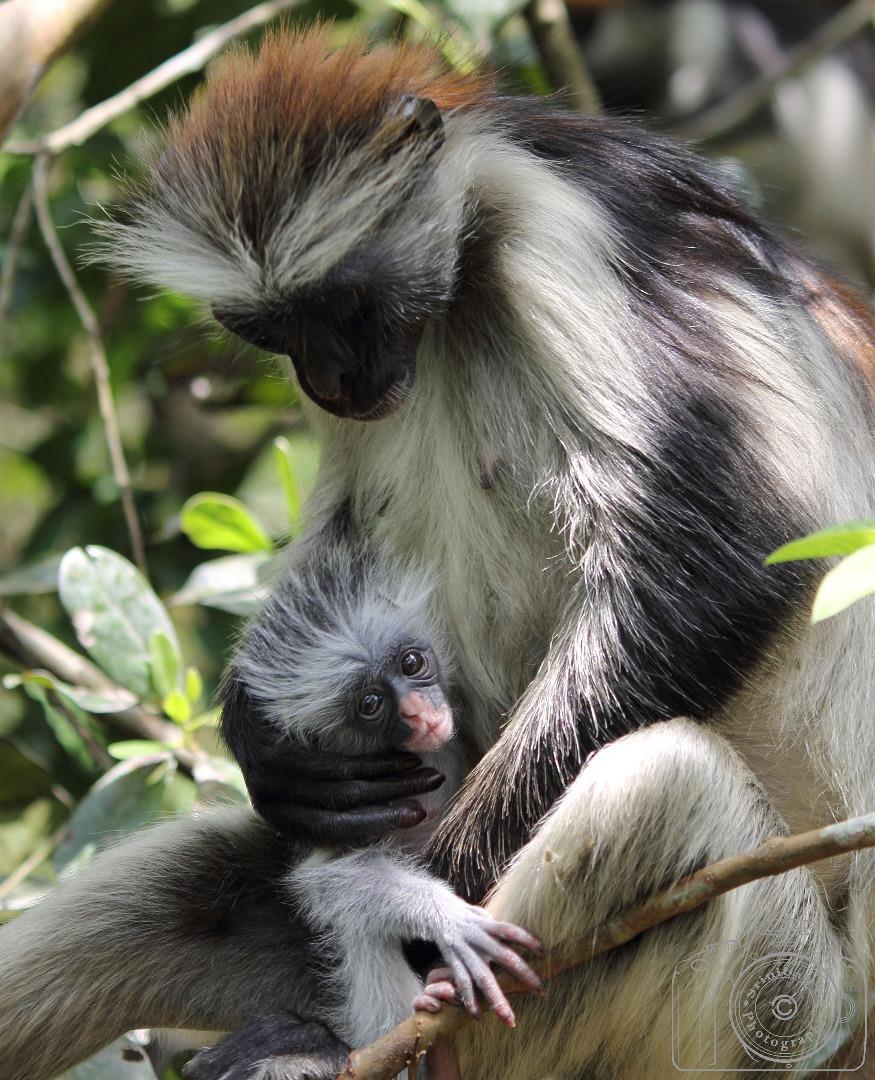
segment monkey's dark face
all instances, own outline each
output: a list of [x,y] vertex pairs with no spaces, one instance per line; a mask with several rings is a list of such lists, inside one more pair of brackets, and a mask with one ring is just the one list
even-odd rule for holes
[[357,420],[379,420],[403,403],[414,381],[417,350],[428,318],[436,313],[439,305],[433,303],[404,318],[393,313],[387,300],[352,284],[334,286],[317,295],[299,298],[285,307],[257,315],[242,315],[215,309],[214,316],[223,326],[255,347],[290,357],[303,392],[317,405],[338,417]]
[[454,734],[454,726],[452,712],[441,686],[437,660],[428,647],[408,646],[401,649],[384,665],[380,679],[366,682],[355,696],[353,704],[353,722],[361,730],[374,736],[384,747],[422,753],[438,751]]

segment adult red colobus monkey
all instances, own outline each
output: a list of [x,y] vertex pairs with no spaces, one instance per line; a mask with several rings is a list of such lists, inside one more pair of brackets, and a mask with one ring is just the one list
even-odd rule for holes
[[[499,96],[488,80],[446,72],[428,47],[346,48],[332,55],[322,30],[271,36],[255,56],[239,49],[220,61],[187,110],[175,119],[129,221],[115,227],[114,258],[138,278],[200,297],[226,328],[265,350],[290,355],[323,447],[305,545],[340,526],[393,558],[415,557],[439,583],[429,602],[455,645],[464,729],[481,757],[434,841],[433,866],[472,899],[495,885],[494,911],[556,946],[692,868],[773,835],[871,809],[875,802],[871,605],[813,628],[805,619],[812,579],[803,571],[762,567],[769,550],[814,527],[875,512],[871,323],[844,293],[747,213],[720,175],[684,150],[626,124],[562,113],[541,102]],[[694,1071],[801,1065],[832,1033],[847,980],[843,956],[868,971],[873,861],[861,855],[749,885],[552,984],[547,998],[520,1002],[517,1033],[475,1024],[456,1040],[465,1077],[665,1079],[676,1061]],[[136,839],[0,934],[0,1058],[19,1080],[48,1076],[44,1047],[81,1053],[130,1024],[158,1023],[227,1028],[275,1009],[307,1014],[293,978],[304,943],[273,887],[295,852],[254,820],[204,819]],[[398,759],[355,761],[301,753],[279,741],[240,680],[228,683],[224,733],[242,764],[256,808],[279,830],[311,840],[360,839],[419,822],[417,805],[394,800],[433,787],[434,774],[401,773]],[[336,1057],[300,1066],[303,1035],[263,1019],[233,1037],[210,1078],[329,1076]]]

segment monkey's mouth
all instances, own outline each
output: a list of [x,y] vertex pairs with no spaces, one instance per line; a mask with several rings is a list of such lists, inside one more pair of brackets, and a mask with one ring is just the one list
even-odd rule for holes
[[324,410],[340,418],[362,422],[369,422],[382,419],[396,411],[409,397],[413,386],[414,374],[412,368],[405,368],[399,377],[392,382],[375,403],[365,408],[357,408],[352,401],[335,401],[322,399],[315,393],[304,378],[300,379],[302,387],[314,403]]
[[408,398],[412,389],[413,381],[413,372],[409,369],[405,369],[400,379],[396,380],[374,406],[362,412],[350,412],[346,414],[348,419],[367,422],[381,419],[396,411]]

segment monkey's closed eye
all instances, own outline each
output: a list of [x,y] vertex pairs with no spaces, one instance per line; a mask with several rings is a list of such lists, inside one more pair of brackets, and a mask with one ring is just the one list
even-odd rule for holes
[[373,721],[379,718],[383,711],[385,703],[385,695],[374,690],[368,690],[359,696],[356,705],[357,712],[362,719]]
[[408,677],[412,677],[421,674],[426,667],[426,660],[423,654],[417,650],[411,649],[405,651],[402,656],[400,665],[402,673]]

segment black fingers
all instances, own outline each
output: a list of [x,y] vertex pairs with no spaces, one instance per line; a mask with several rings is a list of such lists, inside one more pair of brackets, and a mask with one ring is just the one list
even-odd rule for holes
[[406,753],[375,755],[363,755],[355,757],[320,751],[310,751],[290,745],[275,748],[265,759],[265,765],[269,765],[272,772],[282,772],[288,780],[289,774],[302,778],[327,781],[363,780],[377,778],[387,778],[416,771],[421,764],[421,759],[415,754]]
[[271,802],[255,805],[258,811],[275,829],[286,835],[319,843],[336,843],[346,845],[374,842],[399,829],[412,828],[426,818],[426,811],[417,802],[409,801],[391,806],[368,806],[353,810],[340,811],[311,808],[289,803]]
[[261,803],[275,800],[279,802],[292,801],[296,804],[312,809],[347,810],[369,807],[415,797],[434,790],[444,782],[444,775],[431,768],[422,768],[400,777],[372,780],[363,779],[327,781],[286,775],[281,786],[266,784],[260,775],[250,782],[253,798]]

